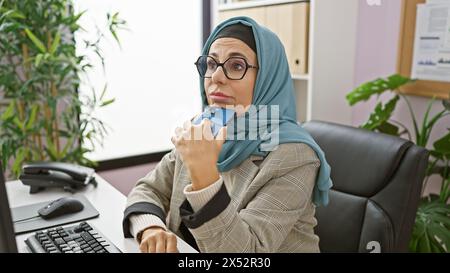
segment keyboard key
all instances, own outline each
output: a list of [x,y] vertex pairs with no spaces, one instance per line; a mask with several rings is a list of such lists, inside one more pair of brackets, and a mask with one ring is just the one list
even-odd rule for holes
[[98,251],[104,248],[100,247],[102,246],[98,246],[93,249],[93,250],[97,252]]
[[82,248],[83,252],[88,253],[88,252],[94,250],[90,247],[88,247],[83,249]]
[[64,240],[60,238],[57,238],[53,241],[57,244],[55,245],[61,245],[65,244],[65,241]]
[[44,244],[41,244],[45,247],[43,248],[47,248],[53,246],[53,243],[48,242]]
[[89,241],[93,239],[93,238],[89,233],[85,232],[83,232],[82,234],[81,232],[81,237],[86,241],[88,242]]
[[97,242],[96,242],[90,246],[93,248],[94,248],[101,245]]

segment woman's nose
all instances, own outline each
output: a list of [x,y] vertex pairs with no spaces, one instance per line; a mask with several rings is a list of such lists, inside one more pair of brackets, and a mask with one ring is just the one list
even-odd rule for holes
[[225,74],[223,70],[223,67],[219,66],[214,73],[213,73],[211,77],[213,82],[218,83],[224,83],[227,79]]

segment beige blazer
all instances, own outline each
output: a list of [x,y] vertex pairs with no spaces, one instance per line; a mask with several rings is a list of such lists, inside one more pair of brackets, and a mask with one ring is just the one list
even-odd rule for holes
[[315,208],[312,202],[312,192],[320,165],[320,161],[313,150],[307,144],[297,143],[280,144],[277,149],[269,153],[265,158],[252,156],[230,171],[221,173],[223,180],[223,189],[196,214],[180,216],[180,207],[187,202],[183,190],[191,181],[188,173],[175,149],[165,155],[156,168],[145,177],[139,180],[128,197],[124,220],[124,232],[127,237],[131,236],[129,230],[129,215],[148,213],[159,216],[163,221],[167,221],[167,227],[183,239],[187,233],[180,231],[180,224],[184,223],[194,238],[198,248],[202,252],[319,252],[318,239],[313,229],[317,222],[314,216]]

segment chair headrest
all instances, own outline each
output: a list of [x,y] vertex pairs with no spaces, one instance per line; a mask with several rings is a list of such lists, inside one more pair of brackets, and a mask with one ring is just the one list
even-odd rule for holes
[[309,132],[317,143],[324,150],[326,159],[331,167],[331,176],[334,185],[333,189],[343,192],[360,196],[369,197],[374,195],[387,185],[398,167],[406,151],[414,144],[410,141],[384,134],[376,133],[348,126],[334,124],[330,123],[312,121],[304,124],[304,128]]

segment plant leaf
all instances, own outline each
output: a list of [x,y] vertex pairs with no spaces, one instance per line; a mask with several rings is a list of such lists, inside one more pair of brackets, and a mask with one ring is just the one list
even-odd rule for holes
[[26,18],[23,14],[16,10],[12,9],[13,10],[8,10],[5,12],[3,8],[0,8],[0,12],[4,12],[0,17],[0,21],[4,19],[5,18],[9,18],[24,19]]
[[25,158],[26,152],[25,148],[21,147],[20,147],[17,152],[17,156],[16,156],[13,164],[12,169],[15,174],[17,174],[21,172],[21,167],[23,162]]
[[31,112],[30,117],[25,127],[27,131],[28,130],[31,129],[32,126],[34,125],[39,108],[39,105],[37,104],[33,104]]
[[115,98],[109,100],[102,102],[103,103],[99,106],[102,107],[106,106],[114,102],[115,100]]
[[[418,208],[415,224],[413,230],[412,239],[410,243],[410,250],[418,252],[445,252],[443,245],[449,243],[450,229],[450,205],[440,202],[437,196],[430,196],[427,198],[422,199]],[[437,241],[435,237],[438,237],[441,241]]]
[[37,54],[35,60],[35,66],[38,67],[44,55],[40,53],[41,54]]
[[14,101],[11,101],[5,112],[1,115],[1,120],[5,121],[11,118],[14,114]]
[[424,236],[420,237],[418,241],[418,248],[419,252],[424,253],[430,253],[431,251],[429,236],[426,231],[424,234]]
[[14,124],[18,127],[19,127],[21,131],[24,131],[24,125],[19,119],[16,115],[13,120]]
[[399,136],[399,130],[398,126],[392,124],[386,121],[387,122],[382,123],[377,129],[382,133],[383,133],[395,136]]
[[16,10],[14,10],[12,14],[10,16],[11,18],[22,19],[26,19],[25,15]]
[[74,141],[75,137],[70,137],[67,142],[61,153],[61,156],[64,157],[67,155],[67,152],[72,145]]
[[434,142],[433,146],[436,152],[446,157],[450,157],[450,130],[448,133],[441,138]]
[[[448,99],[447,100],[443,100],[442,102],[444,107],[447,111],[450,111],[450,99]],[[449,93],[449,98],[450,98],[450,94]]]
[[107,83],[105,83],[103,90],[99,99],[101,101],[102,101],[105,94],[107,90]]
[[56,146],[51,139],[51,137],[47,137],[47,143],[46,148],[45,148],[47,152],[51,159],[55,161],[58,160],[58,154],[56,148]]
[[446,249],[449,249],[450,251],[450,230],[449,230],[438,224],[434,223],[430,223],[429,227],[430,233],[433,237],[435,236],[439,238],[441,243],[441,244],[445,245]]
[[61,36],[60,32],[59,30],[56,34],[51,46],[49,50],[49,53],[53,55],[58,47],[60,42]]
[[362,84],[346,96],[347,101],[351,106],[361,101],[367,101],[371,96],[375,94],[379,95],[388,90],[394,90],[401,86],[405,84],[414,81],[410,79],[397,74],[395,74],[390,76],[386,79],[382,79],[380,78],[373,81]]
[[373,130],[377,129],[381,126],[387,126],[382,124],[386,123],[389,120],[394,110],[399,99],[399,95],[398,97],[397,95],[393,98],[384,106],[381,102],[377,104],[377,105],[374,110],[374,112],[370,115],[369,120],[361,127],[369,130]]
[[25,31],[27,35],[29,38],[33,43],[42,53],[46,53],[47,51],[43,43],[27,28],[25,28]]

